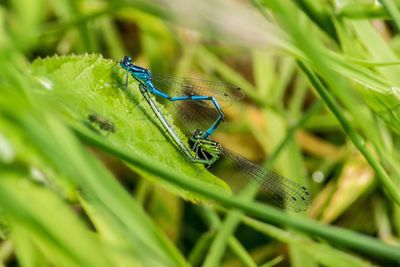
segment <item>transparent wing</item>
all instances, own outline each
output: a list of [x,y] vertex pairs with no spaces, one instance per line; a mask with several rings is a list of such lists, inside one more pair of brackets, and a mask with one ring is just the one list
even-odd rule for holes
[[311,192],[305,187],[278,174],[272,171],[257,165],[249,161],[243,157],[235,153],[224,148],[222,154],[225,157],[231,160],[235,165],[250,181],[260,187],[261,190],[266,192],[269,198],[278,206],[282,208],[286,208],[292,211],[297,212],[305,211],[311,202]]
[[[183,131],[188,137],[192,134],[194,130],[199,129],[203,131],[207,130],[215,121],[219,115],[215,108],[211,108],[199,105],[195,102],[191,101],[183,101],[179,103],[175,102],[167,102],[166,105],[167,108],[173,116],[177,124]],[[223,122],[219,125],[218,129],[222,129],[224,126]]]
[[[152,77],[152,81],[156,88],[167,93],[171,96],[192,96],[196,95],[205,96],[211,96],[215,98],[218,103],[222,108],[227,107],[234,101],[240,101],[244,96],[243,90],[233,85],[221,82],[216,82],[197,79],[191,79],[171,76],[153,75]],[[168,101],[164,102],[170,111],[178,121],[179,126],[184,130],[184,132],[190,135],[194,130],[199,129],[206,131],[215,121],[219,115],[213,103],[208,100],[199,101],[189,100],[172,102]],[[223,124],[220,124],[219,129],[223,128]]]
[[[185,78],[171,76],[157,75],[153,75],[152,78],[153,83],[158,89],[166,92],[172,96],[191,96],[195,95],[208,96],[213,96],[222,107],[230,106],[233,101],[238,101],[243,99],[244,95],[243,91],[238,87],[227,83]],[[211,101],[200,101],[199,105],[200,104],[212,105]]]

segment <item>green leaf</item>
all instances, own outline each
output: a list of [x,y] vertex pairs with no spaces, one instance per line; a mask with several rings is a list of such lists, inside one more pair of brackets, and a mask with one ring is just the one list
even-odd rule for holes
[[[115,259],[115,255],[119,255],[124,251],[136,251],[139,256],[144,254],[140,252],[146,250],[147,258],[153,259],[158,263],[151,266],[188,266],[178,251],[153,223],[145,213],[140,205],[132,199],[130,195],[120,186],[116,180],[105,168],[102,164],[81,145],[67,128],[52,114],[41,112],[29,106],[29,104],[21,107],[25,112],[14,112],[0,106],[5,115],[26,137],[28,143],[33,145],[47,160],[48,164],[57,170],[57,174],[65,176],[78,187],[90,204],[98,208],[105,217],[110,227],[109,232],[120,232],[129,243],[128,249],[122,250],[118,247],[110,252],[107,259],[120,263],[121,257]],[[3,203],[11,215],[22,210],[14,207],[14,191],[7,194],[4,187],[1,195],[6,196]],[[80,234],[71,234],[65,225],[52,221],[52,227],[58,227],[64,234],[68,232],[67,238],[76,239],[80,238]],[[18,213],[12,218],[14,225],[18,219],[25,225],[30,226],[31,222],[29,214],[21,218]],[[38,234],[38,238],[47,237],[49,226],[39,228],[42,232]],[[43,208],[38,216],[46,216],[50,213]],[[60,214],[51,219],[64,220],[65,214]],[[100,266],[102,265],[82,263],[77,266]],[[93,215],[90,219],[97,223],[98,219]],[[94,248],[100,246],[87,244],[87,246]],[[31,212],[31,208],[27,208],[26,213]],[[57,200],[47,199],[52,203]],[[53,180],[60,177],[52,177]],[[103,248],[97,248],[98,252]],[[111,241],[109,245],[113,248]],[[90,134],[95,135],[86,129]]]
[[25,233],[21,227],[19,230],[15,224],[15,230],[11,233],[10,239],[12,243],[15,248],[15,252],[19,262],[22,267],[46,267],[51,265],[46,260],[43,254],[39,251],[37,247],[35,247],[32,241],[29,237],[26,232]]
[[375,0],[375,3],[366,3],[368,4],[360,3],[349,3],[343,6],[339,7],[337,14],[338,17],[343,17],[352,19],[375,18],[387,18],[388,16],[387,12],[379,5],[375,4],[376,2]]
[[[136,266],[140,265],[153,266],[162,266],[160,261],[154,259],[151,251],[147,249],[145,244],[141,244],[139,240],[135,240],[138,246],[134,247],[131,246],[133,240],[128,240],[133,237],[126,234],[125,229],[121,227],[115,227],[115,222],[112,221],[116,219],[105,212],[98,203],[91,204],[83,198],[79,198],[83,207],[90,218],[101,238],[101,239],[106,241],[110,255],[114,259],[116,266]],[[146,229],[143,226],[142,229]]]
[[400,27],[400,13],[398,7],[398,1],[386,0],[382,0],[378,1],[380,2],[388,13],[389,13],[392,20],[396,26],[399,31]]
[[356,256],[339,250],[327,244],[319,243],[313,241],[296,233],[288,232],[268,224],[263,223],[247,217],[243,217],[243,222],[256,230],[266,235],[293,246],[300,250],[308,256],[324,266],[336,267],[345,266],[357,266],[362,267],[373,266],[370,263]]
[[[9,219],[13,221],[12,229],[17,232],[22,232],[25,236],[29,236],[34,245],[45,255],[50,262],[59,266],[110,266],[110,261],[104,253],[97,253],[102,250],[100,245],[77,218],[72,213],[70,209],[54,194],[47,190],[34,185],[28,181],[14,178],[11,176],[3,176],[0,182],[0,192],[2,197],[0,201],[0,205]],[[75,238],[79,236],[79,243]],[[27,253],[26,249],[23,253]]]
[[[118,147],[123,147],[133,151],[148,159],[149,162],[154,161],[160,162],[183,174],[202,180],[214,185],[224,191],[229,191],[228,187],[223,181],[207,172],[202,167],[189,163],[173,144],[167,140],[161,126],[142,97],[134,80],[130,79],[128,89],[124,87],[125,72],[113,61],[104,59],[99,55],[87,55],[83,56],[74,56],[56,57],[36,60],[32,66],[32,75],[43,86],[36,90],[37,95],[44,97],[45,101],[52,101],[53,107],[62,112],[63,116],[71,122],[85,124],[89,123],[88,118],[89,114],[99,114],[115,125],[115,133],[108,133],[103,131],[103,135],[114,145]],[[151,175],[145,175],[155,181],[162,184],[181,196],[192,201],[198,201],[197,197],[186,191],[180,190]],[[160,108],[171,122],[172,119],[160,104]],[[184,135],[180,134],[181,140],[187,140]],[[134,169],[143,174],[140,170],[131,166]]]

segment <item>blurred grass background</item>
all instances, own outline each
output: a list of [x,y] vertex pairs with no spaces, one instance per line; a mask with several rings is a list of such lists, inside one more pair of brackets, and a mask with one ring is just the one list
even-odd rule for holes
[[[233,0],[196,1],[192,0],[56,0],[10,0],[0,3],[0,266],[375,266],[398,266],[400,262],[400,169],[399,165],[400,101],[399,72],[400,34],[399,0],[363,1],[329,0],[325,1]],[[157,73],[229,82],[241,87],[246,92],[246,99],[226,109],[228,125],[214,137],[223,145],[312,189],[314,202],[305,214],[289,214],[261,203],[264,196],[248,188],[224,161],[212,168],[214,175],[188,164],[165,138],[138,94],[131,95],[121,89],[123,74],[115,65],[124,55],[131,55],[136,63]],[[116,125],[115,133],[94,134],[84,126],[90,113],[99,113]],[[234,194],[215,176],[228,178]],[[132,81],[131,92],[138,92]],[[238,188],[246,188],[237,196]]]

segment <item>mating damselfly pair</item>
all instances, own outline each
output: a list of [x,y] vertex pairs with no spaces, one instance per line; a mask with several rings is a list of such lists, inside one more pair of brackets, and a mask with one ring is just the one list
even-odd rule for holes
[[[118,63],[126,72],[126,86],[128,82],[129,75],[139,83],[139,90],[166,132],[186,158],[192,163],[202,164],[208,168],[222,157],[229,159],[235,164],[248,180],[252,182],[268,193],[271,198],[277,205],[297,212],[306,210],[311,200],[311,194],[306,188],[274,172],[253,163],[231,151],[222,147],[220,143],[210,138],[224,120],[223,106],[229,105],[231,101],[242,98],[243,94],[240,88],[223,83],[164,76],[153,75],[149,70],[133,64],[131,57],[125,57]],[[184,110],[189,106],[197,105],[203,112],[199,114],[195,111],[185,115],[179,116],[187,130],[188,143],[183,141],[160,110],[157,103],[153,100],[152,96],[156,96],[179,106]],[[210,115],[214,115],[212,122],[208,124]],[[198,127],[206,125],[202,130]]]

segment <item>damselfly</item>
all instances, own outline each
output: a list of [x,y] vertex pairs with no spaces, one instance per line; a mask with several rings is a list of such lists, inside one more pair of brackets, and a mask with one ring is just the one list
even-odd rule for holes
[[161,97],[175,103],[187,104],[182,110],[190,108],[190,104],[195,104],[204,108],[203,110],[193,115],[189,123],[185,125],[189,130],[189,135],[193,132],[192,125],[192,121],[197,121],[199,125],[204,125],[204,121],[208,120],[204,117],[208,117],[212,114],[214,120],[211,125],[207,125],[207,129],[203,129],[203,138],[206,138],[213,134],[224,119],[224,113],[221,108],[229,105],[233,100],[242,98],[243,94],[241,89],[232,85],[218,82],[202,81],[204,80],[180,78],[169,76],[162,76],[158,75],[153,76],[149,70],[133,64],[130,57],[124,57],[119,63],[122,68],[127,71],[127,79],[129,74],[141,84],[144,86],[143,89],[154,95]]
[[293,211],[298,212],[306,210],[311,201],[311,195],[307,188],[276,173],[270,170],[257,165],[249,161],[243,157],[223,147],[216,141],[207,138],[203,138],[203,133],[199,130],[195,130],[189,140],[189,145],[194,153],[196,158],[203,160],[204,164],[208,167],[215,163],[219,159],[223,157],[233,162],[238,169],[249,181],[253,183],[268,195],[271,200],[278,206],[287,208]]
[[165,117],[157,106],[157,105],[152,99],[149,91],[143,83],[139,83],[139,90],[157,118],[160,122],[162,126],[180,150],[190,162],[195,163],[204,164],[208,164],[209,161],[195,156],[191,150],[188,147],[182,140],[174,129]]
[[[297,212],[305,210],[309,204],[312,196],[306,188],[292,181],[269,170],[261,167],[251,162],[229,150],[224,148],[217,142],[209,138],[209,137],[216,129],[224,117],[221,107],[216,100],[226,100],[220,103],[229,104],[232,99],[232,95],[227,92],[216,94],[215,97],[196,95],[193,91],[195,87],[187,84],[191,84],[191,80],[179,80],[172,78],[167,83],[173,90],[169,90],[181,96],[173,97],[163,91],[158,90],[155,86],[150,72],[146,69],[133,65],[129,57],[125,57],[119,64],[132,75],[139,83],[139,89],[144,98],[163,127],[182,153],[183,153],[190,162],[202,164],[208,168],[222,157],[230,159],[247,178],[252,182],[268,193],[273,201],[280,207],[284,207]],[[188,144],[182,140],[157,106],[151,97],[151,94],[160,96],[171,101],[186,101],[203,102],[208,99],[216,109],[219,115],[217,119],[210,128],[208,128],[205,132],[197,129],[191,132],[190,138]],[[161,78],[155,80],[160,83],[160,87],[164,85]],[[182,94],[182,91],[187,93]]]

